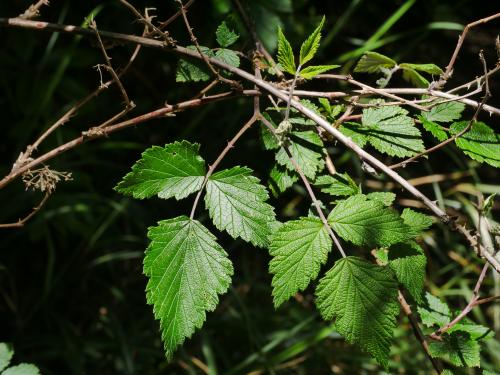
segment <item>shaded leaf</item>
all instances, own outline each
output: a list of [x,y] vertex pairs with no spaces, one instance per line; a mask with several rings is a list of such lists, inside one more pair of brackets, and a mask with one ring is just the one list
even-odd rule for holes
[[429,120],[422,116],[418,116],[419,120],[421,121],[424,128],[428,131],[436,138],[441,142],[446,141],[444,140],[448,139],[448,135],[444,128],[440,125],[434,122]]
[[320,176],[315,180],[314,185],[320,188],[323,193],[329,194],[335,196],[346,196],[355,195],[359,193],[359,188],[349,175],[346,173],[343,174],[337,173],[333,176],[329,175]]
[[218,44],[222,47],[228,47],[236,42],[239,37],[239,35],[234,32],[235,31],[229,29],[225,21],[223,21],[218,27],[216,31],[216,39]]
[[443,341],[433,341],[429,343],[429,351],[432,357],[444,359],[455,366],[470,367],[480,367],[480,347],[478,342],[470,339],[468,334],[460,332],[448,334],[443,334]]
[[379,72],[381,68],[391,68],[395,66],[396,62],[392,59],[379,53],[375,52],[366,52],[361,58],[355,67],[354,72],[361,72],[374,73]]
[[310,66],[305,68],[300,71],[300,76],[306,79],[311,79],[315,77],[317,75],[326,72],[335,68],[339,67],[339,65],[321,65],[319,66]]

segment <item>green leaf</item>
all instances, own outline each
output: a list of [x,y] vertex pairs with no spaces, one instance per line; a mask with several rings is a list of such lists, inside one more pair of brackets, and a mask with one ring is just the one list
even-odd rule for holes
[[269,186],[274,195],[277,196],[281,193],[285,191],[295,183],[298,179],[297,174],[280,165],[275,164],[272,169],[270,173]]
[[377,246],[389,246],[395,243],[402,242],[409,238],[409,228],[404,223],[397,213],[386,207],[381,202],[374,200],[367,200],[365,195],[358,194],[339,202],[331,212],[328,217],[328,221],[332,227],[344,240],[349,241],[356,245]]
[[343,174],[337,173],[334,176],[326,175],[320,176],[315,180],[314,185],[320,188],[323,193],[329,194],[335,196],[348,196],[355,195],[359,193],[359,188],[349,175],[346,173]]
[[286,222],[272,237],[269,250],[272,257],[270,264],[270,272],[274,275],[272,279],[274,303],[276,308],[299,291],[303,291],[308,286],[310,281],[315,279],[318,275],[321,265],[325,263],[327,255],[331,248],[332,244],[331,240],[325,227],[319,218],[311,217],[303,217],[298,220]]
[[379,72],[381,68],[385,68],[389,69],[394,67],[397,63],[392,59],[379,53],[375,52],[366,52],[361,58],[355,68],[353,72],[359,72],[374,73]]
[[443,72],[441,68],[434,64],[417,64],[407,63],[403,63],[399,65],[402,68],[407,68],[423,72],[430,74],[437,75],[443,74]]
[[[208,81],[211,77],[209,72],[204,62],[203,61],[195,60],[180,59],[179,62],[176,73],[176,82],[191,82]],[[214,57],[214,53],[210,49],[206,47],[200,46],[201,52],[209,57]],[[189,46],[186,48],[193,51],[197,51],[196,46]]]
[[433,223],[432,217],[415,211],[406,207],[402,212],[401,217],[406,225],[410,228],[414,237],[422,233],[421,232],[429,228]]
[[373,193],[366,194],[366,197],[371,200],[375,200],[380,202],[386,206],[391,206],[394,201],[397,195],[391,192],[371,192]]
[[264,186],[260,185],[258,179],[251,174],[252,170],[245,167],[234,167],[213,174],[209,179],[206,187],[205,204],[216,227],[220,230],[225,230],[234,238],[240,238],[260,247],[267,247],[269,239],[275,219],[274,208],[265,202],[268,198],[268,194]]
[[[277,138],[267,127],[267,126],[262,123],[261,122],[260,130],[261,140],[263,145],[266,150],[274,150],[279,148],[280,146],[279,142]],[[264,112],[263,115],[273,126],[277,130],[277,126],[274,122],[271,117],[268,113]]]
[[[456,145],[467,155],[471,158],[481,163],[486,162],[486,163],[495,167],[500,168],[500,135],[496,133],[488,126],[482,122],[474,122],[470,130],[455,140]],[[465,121],[452,124],[450,128],[450,133],[455,136],[466,128],[469,123]]]
[[408,291],[417,303],[422,303],[422,294],[424,286],[425,276],[425,271],[427,259],[423,251],[419,245],[413,242],[392,245],[388,251],[388,265],[394,272],[398,280]]
[[312,59],[316,53],[320,43],[321,37],[321,31],[323,27],[325,20],[325,15],[320,22],[320,23],[310,36],[305,40],[301,46],[300,53],[300,65],[303,65]]
[[41,375],[40,371],[36,365],[25,363],[21,363],[18,365],[10,367],[3,372],[2,371],[2,375]]
[[296,71],[296,67],[294,58],[293,51],[290,44],[282,32],[281,28],[278,28],[278,61],[279,63],[285,71],[293,75],[294,75]]
[[407,116],[408,111],[398,106],[384,106],[380,108],[367,108],[363,110],[362,120],[368,140],[377,150],[392,156],[405,157],[414,155],[424,150],[424,146],[419,129],[414,126],[414,122],[411,118]]
[[214,58],[234,67],[239,67],[240,63],[240,59],[238,55],[237,55],[235,51],[227,49],[220,49],[215,52],[215,54]]
[[420,307],[419,305],[417,309],[423,324],[428,327],[432,327],[436,325],[440,327],[444,326],[451,321],[451,313],[449,309],[447,304],[443,302],[438,298],[434,296],[429,293],[426,293],[426,297],[428,308]]
[[462,113],[465,108],[465,104],[455,101],[453,102],[448,102],[436,105],[437,106],[432,107],[430,111],[425,111],[421,112],[422,117],[423,117],[429,121],[442,122],[451,122],[455,120],[460,119]]
[[306,79],[311,79],[315,77],[317,75],[333,69],[338,67],[341,65],[321,65],[317,66],[310,66],[305,68],[300,71],[300,76]]
[[171,359],[173,352],[186,338],[191,336],[196,329],[201,327],[206,318],[206,311],[213,311],[218,303],[218,295],[226,292],[230,284],[233,268],[227,254],[217,242],[215,237],[200,223],[185,216],[175,218],[159,222],[158,226],[149,228],[148,236],[151,241],[146,251],[144,262],[144,273],[148,278],[146,293],[148,304],[152,304],[155,317],[160,320],[161,331],[167,358]]
[[396,323],[396,318],[399,313],[399,306],[397,302],[398,285],[387,268],[374,265],[360,258],[351,256],[338,260],[320,281],[316,291],[316,303],[323,318],[328,320],[335,319],[335,329],[350,342],[356,344],[376,358],[381,365],[387,367],[392,336]]
[[[324,163],[322,155],[322,151],[323,143],[319,135],[314,131],[292,131],[289,136],[289,143],[288,147],[292,156],[300,167],[305,176],[311,179],[314,179],[317,173],[321,171],[324,167]],[[276,155],[276,159],[277,163],[287,168],[291,171],[295,171],[295,167],[290,160],[284,148],[281,148]]]
[[464,318],[458,323],[451,327],[448,331],[448,333],[459,331],[468,333],[473,340],[483,340],[492,339],[495,335],[495,331],[488,327],[482,326],[483,325],[478,325],[472,322],[466,318]]
[[186,141],[182,141],[165,145],[164,147],[154,146],[143,152],[141,159],[136,162],[131,170],[115,188],[116,191],[126,195],[131,195],[135,198],[143,199],[158,195],[158,197],[166,199],[173,197],[179,200],[184,198],[194,192],[198,191],[202,186],[205,174],[205,162],[198,154],[199,148],[199,144],[192,144]]
[[0,371],[1,371],[8,366],[13,356],[14,352],[6,343],[0,343]]
[[222,47],[228,47],[236,42],[239,37],[239,35],[232,30],[229,29],[225,21],[223,21],[218,27],[216,31],[216,39],[218,44]]
[[449,335],[444,333],[443,337],[443,341],[433,341],[429,343],[429,352],[433,358],[440,358],[445,360],[455,366],[472,367],[480,367],[480,347],[478,342],[471,339],[467,333],[456,332]]
[[341,133],[350,138],[351,138],[354,143],[361,147],[364,147],[368,141],[369,137],[368,138],[368,133],[365,128],[360,126],[360,124],[348,122],[342,124],[339,129]]
[[444,140],[448,139],[448,135],[444,128],[440,125],[432,121],[428,120],[424,117],[420,115],[418,118],[422,123],[423,127],[428,131],[436,138],[441,142],[446,141]]
[[402,69],[403,73],[402,76],[404,80],[405,80],[417,87],[424,88],[428,87],[430,83],[428,80],[415,70],[413,69],[408,68],[404,68]]
[[35,366],[31,364],[21,363],[21,364],[14,366],[11,367],[2,372],[2,375],[40,375],[40,373],[39,369]]

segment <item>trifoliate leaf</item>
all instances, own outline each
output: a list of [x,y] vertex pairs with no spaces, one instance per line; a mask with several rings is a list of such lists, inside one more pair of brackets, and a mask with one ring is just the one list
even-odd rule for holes
[[425,279],[426,257],[420,246],[414,242],[410,242],[406,243],[400,243],[391,246],[388,251],[388,265],[394,272],[398,280],[408,291],[417,303],[421,303]]
[[305,40],[301,46],[300,53],[300,65],[303,65],[312,59],[316,53],[320,43],[321,37],[321,31],[323,27],[325,20],[325,15],[320,22],[320,23],[310,36]]
[[428,327],[432,327],[436,325],[440,327],[444,326],[451,321],[451,313],[446,303],[444,303],[438,298],[434,296],[429,293],[426,293],[426,297],[428,308],[421,307],[419,305],[417,309],[423,324]]
[[437,106],[432,107],[430,111],[424,111],[420,114],[425,118],[430,121],[441,122],[451,122],[455,120],[460,119],[462,113],[465,108],[465,104],[455,101],[453,102],[448,102],[436,105]]
[[376,358],[381,365],[387,367],[392,336],[396,323],[396,318],[399,313],[399,306],[397,302],[398,285],[387,268],[374,265],[360,258],[351,256],[338,260],[320,281],[316,291],[316,303],[323,318],[328,320],[335,319],[335,329],[350,342],[356,344]]
[[278,55],[277,53],[279,63],[285,71],[293,75],[294,75],[296,71],[296,67],[292,48],[290,44],[282,32],[281,28],[278,28]]
[[39,369],[35,366],[31,364],[21,363],[21,364],[14,366],[10,367],[4,371],[3,370],[2,375],[40,375],[40,373]]
[[371,200],[376,200],[380,202],[386,206],[391,206],[394,201],[397,195],[391,192],[371,192],[373,193],[366,194],[366,197]]
[[412,119],[407,116],[408,111],[400,107],[394,106],[384,106],[380,108],[368,108],[363,110],[362,120],[369,142],[379,151],[394,156],[403,157],[412,156],[425,149],[421,137],[420,131],[415,127]]
[[276,308],[297,292],[303,290],[308,286],[309,282],[317,277],[321,266],[327,260],[327,255],[331,248],[332,242],[324,225],[319,218],[309,217],[303,217],[298,220],[290,221],[281,226],[279,230],[272,236],[269,250],[272,257],[270,264],[270,272],[274,275],[272,279],[274,303]]
[[14,352],[6,343],[0,343],[0,371],[1,371],[8,366],[13,356]]
[[[489,126],[482,122],[474,122],[470,130],[455,140],[456,145],[467,155],[471,158],[482,163],[484,162],[495,167],[500,168],[500,134],[495,133]],[[452,124],[450,128],[450,133],[453,135],[457,134],[464,130],[467,126],[469,122],[463,121]]]
[[285,191],[295,183],[298,179],[297,174],[280,165],[275,164],[273,168],[270,173],[269,184],[270,189],[273,193],[276,196]]
[[416,87],[425,88],[429,86],[430,82],[418,72],[415,70],[407,67],[402,69],[403,74],[402,75],[403,79],[409,82]]
[[213,174],[209,179],[206,187],[205,204],[216,227],[220,230],[225,230],[234,238],[240,238],[260,247],[267,247],[275,220],[274,208],[265,202],[268,198],[268,194],[264,186],[260,185],[258,178],[252,176],[252,170],[245,167],[234,167]]
[[404,222],[410,229],[414,237],[422,233],[421,232],[429,228],[433,223],[432,217],[415,211],[406,207],[402,212],[401,217]]
[[239,35],[234,32],[235,31],[229,29],[225,21],[223,21],[218,27],[216,31],[216,39],[218,44],[222,47],[228,47],[236,42],[236,41],[239,37]]
[[386,207],[381,202],[374,200],[367,200],[365,195],[358,194],[339,202],[331,212],[328,217],[328,221],[332,227],[344,240],[349,241],[356,245],[377,246],[389,246],[396,243],[406,241],[409,237],[409,228],[404,223],[397,213]]
[[367,143],[369,138],[368,133],[364,127],[360,126],[360,124],[348,122],[341,125],[339,129],[341,133],[348,137],[352,139],[352,141],[362,148]]
[[310,66],[303,69],[299,73],[301,77],[307,79],[311,79],[315,77],[317,75],[339,67],[341,65],[321,65],[319,66]]
[[173,197],[179,200],[186,197],[192,193],[198,191],[202,186],[205,174],[205,162],[198,154],[199,148],[199,144],[192,144],[186,141],[182,141],[165,145],[165,147],[153,146],[142,153],[142,157],[134,165],[132,169],[115,188],[116,191],[126,195],[131,195],[135,198],[143,199],[158,195],[158,197],[166,199]]
[[379,72],[381,68],[391,68],[396,65],[396,61],[388,57],[376,52],[366,52],[361,58],[355,68],[353,72],[359,72],[374,73]]
[[[208,81],[210,78],[210,74],[207,67],[203,61],[195,60],[180,59],[179,62],[176,73],[176,82],[191,82]],[[200,46],[201,52],[209,57],[214,57],[214,53],[210,49],[206,47]],[[196,46],[189,46],[186,48],[197,52]]]
[[315,180],[314,185],[320,188],[323,193],[329,194],[335,196],[348,196],[355,195],[359,193],[359,188],[349,175],[346,173],[343,174],[337,173],[334,175],[328,175],[320,176]]
[[455,366],[470,367],[480,367],[480,347],[478,342],[471,339],[467,333],[457,332],[449,334],[443,334],[443,341],[434,341],[429,343],[429,352],[433,358],[440,358],[445,360]]
[[443,72],[441,68],[434,64],[419,64],[405,63],[401,63],[399,66],[402,68],[407,68],[423,72],[430,74],[437,75],[443,74]]
[[447,139],[448,139],[448,135],[444,128],[440,125],[434,122],[429,120],[422,116],[418,116],[419,120],[421,121],[424,128],[424,129],[428,131],[436,138],[441,142],[442,142]]
[[[322,170],[324,166],[324,162],[322,156],[322,151],[323,143],[318,134],[314,131],[292,131],[289,135],[289,143],[288,148],[292,156],[299,166],[304,174],[306,176],[311,179],[315,178],[316,174]],[[284,148],[281,148],[276,155],[276,159],[277,163],[287,168],[291,171],[295,171],[295,167],[290,160]]]
[[215,237],[200,223],[185,216],[181,216],[172,219],[160,221],[156,227],[149,228],[148,237],[151,241],[146,251],[144,262],[144,273],[149,279],[146,289],[148,305],[152,303],[155,317],[160,320],[161,331],[167,358],[171,358],[174,351],[186,338],[192,335],[196,328],[200,328],[205,320],[207,311],[213,311],[218,303],[218,295],[226,292],[233,272],[233,268],[227,254],[217,242]]
[[236,52],[232,50],[222,48],[216,51],[215,54],[214,58],[234,67],[239,67],[240,63],[240,59]]

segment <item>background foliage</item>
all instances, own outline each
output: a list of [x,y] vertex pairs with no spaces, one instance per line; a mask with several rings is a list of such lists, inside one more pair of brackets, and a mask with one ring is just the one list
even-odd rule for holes
[[[55,169],[73,172],[73,181],[60,184],[45,208],[22,229],[2,230],[0,240],[0,340],[14,344],[17,360],[37,364],[44,374],[119,373],[123,374],[228,373],[377,373],[379,368],[368,355],[347,344],[330,326],[322,321],[313,306],[313,291],[309,289],[274,311],[268,267],[269,254],[223,234],[218,235],[235,266],[232,286],[200,331],[179,350],[172,364],[165,362],[157,324],[144,300],[146,280],[142,273],[143,249],[147,246],[146,229],[159,220],[189,212],[191,202],[168,200],[139,201],[122,197],[113,188],[145,148],[182,139],[201,143],[204,160],[212,161],[250,113],[249,99],[238,99],[228,104],[215,104],[148,123],[84,145],[50,162]],[[314,64],[343,64],[342,70],[349,71],[365,49],[376,50],[399,61],[432,62],[442,67],[446,66],[462,25],[495,12],[494,1],[387,1],[383,3],[363,0],[326,2],[274,0],[253,2],[252,11],[261,37],[271,51],[277,44],[277,25],[281,25],[292,45],[298,46],[326,14],[324,38]],[[7,174],[21,150],[67,109],[68,104],[97,87],[100,77],[91,67],[103,61],[99,50],[85,39],[71,36],[1,28],[0,33],[0,110],[2,114],[1,175]],[[411,178],[438,174],[446,176],[442,182],[421,185],[422,191],[451,210],[472,213],[478,190],[486,195],[498,191],[493,168],[478,167],[455,149],[444,149],[412,169]],[[425,237],[424,250],[428,254],[427,289],[446,300],[450,306],[465,306],[480,270],[473,254],[446,229],[437,224]],[[175,83],[177,57],[151,50],[144,50],[124,81],[139,114],[162,104],[188,99],[201,86]],[[117,2],[79,1],[53,1],[50,7],[42,8],[43,20],[79,25],[93,10],[100,29],[140,33],[141,27]],[[48,150],[115,113],[121,107],[115,90],[108,90],[52,136],[40,151]],[[493,41],[499,30],[497,22],[473,31],[467,39],[450,84],[471,80],[482,69],[476,53],[484,47],[487,60],[494,61]],[[189,15],[202,45],[215,45],[215,30],[222,20],[237,28],[239,23],[228,0],[197,1]],[[425,358],[405,322],[395,333],[391,370],[409,373],[427,373]],[[260,150],[258,129],[253,129],[240,141],[238,153],[230,153],[220,168],[248,164],[262,179],[273,165],[272,154]],[[6,187],[0,195],[0,222],[10,222],[39,202],[39,193],[25,192],[21,180]],[[310,204],[305,191],[298,186],[272,202],[282,222],[306,214]],[[351,176],[375,191],[387,188],[387,181],[364,174],[354,156],[332,147],[337,167],[350,171]],[[500,305],[494,304],[475,310],[471,316],[476,322],[500,329]],[[500,341],[488,340],[482,358],[483,368],[500,371]],[[0,3],[0,17],[14,17],[23,11],[30,3],[18,0]],[[157,13],[165,18],[177,11],[175,2],[135,2],[136,7],[157,6]],[[117,46],[110,50],[114,63],[125,62],[131,52],[131,46]],[[181,22],[176,21],[170,31],[183,44],[190,43]],[[243,29],[237,29],[244,35],[235,44],[243,49],[252,47]],[[483,288],[494,291],[493,278],[489,277]],[[490,80],[492,93],[498,92],[498,81]],[[493,128],[497,119],[483,118]],[[498,104],[499,97],[494,95],[491,104]],[[398,199],[409,199],[398,191]]]

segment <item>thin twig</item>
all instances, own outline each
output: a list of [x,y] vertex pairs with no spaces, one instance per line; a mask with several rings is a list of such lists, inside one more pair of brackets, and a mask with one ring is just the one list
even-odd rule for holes
[[4,224],[0,224],[0,228],[14,228],[23,227],[27,221],[31,219],[42,207],[46,202],[50,196],[52,192],[50,191],[46,191],[44,196],[40,203],[32,209],[32,210],[28,215],[23,218],[18,220],[17,222]]
[[21,14],[17,17],[27,20],[36,17],[40,15],[40,8],[44,5],[49,5],[49,0],[39,0],[34,4],[32,4]]
[[[162,30],[165,28],[176,19],[183,14],[181,10],[178,10],[177,12],[164,22],[160,22],[158,29]],[[184,5],[184,9],[188,9],[194,2],[196,0],[190,0]]]

